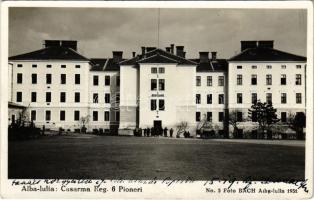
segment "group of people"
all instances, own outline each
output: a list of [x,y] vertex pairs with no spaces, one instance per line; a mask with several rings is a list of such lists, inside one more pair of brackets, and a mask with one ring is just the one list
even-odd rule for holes
[[[154,136],[152,137],[161,136],[168,137],[168,130],[166,126],[164,129],[161,127],[150,127],[152,128],[147,128],[141,129],[143,128],[138,128],[134,129],[134,136],[140,136],[149,137]],[[173,137],[173,132],[175,131],[171,128],[169,131],[170,137]]]

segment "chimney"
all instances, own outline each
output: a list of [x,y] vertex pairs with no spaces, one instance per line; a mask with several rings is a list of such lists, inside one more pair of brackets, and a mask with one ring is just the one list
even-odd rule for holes
[[145,47],[141,47],[142,53],[142,57],[145,53],[145,49],[147,49]]
[[217,52],[211,52],[212,61],[215,61],[217,58]]
[[185,46],[176,46],[176,55],[180,57],[183,57],[184,47]]
[[171,50],[171,47],[166,47],[166,50],[169,54]]
[[257,46],[257,41],[241,41],[241,51],[243,51],[249,48],[256,48]]
[[272,40],[266,40],[262,41],[258,41],[258,47],[265,48],[273,48],[274,44],[274,41]]
[[136,52],[132,52],[132,57],[134,58],[136,56]]
[[146,52],[148,52],[152,51],[156,49],[156,47],[146,47]]
[[61,42],[61,46],[73,49],[73,50],[77,51],[77,41],[69,40],[62,40]]
[[122,59],[123,51],[113,51],[113,59],[115,63],[120,63],[118,62],[122,61]]
[[199,52],[200,63],[208,63],[209,61],[209,52]]
[[60,40],[45,40],[44,42],[44,46],[47,48],[48,47],[59,47],[60,45]]
[[173,54],[174,54],[174,44],[171,44],[170,47],[170,53]]

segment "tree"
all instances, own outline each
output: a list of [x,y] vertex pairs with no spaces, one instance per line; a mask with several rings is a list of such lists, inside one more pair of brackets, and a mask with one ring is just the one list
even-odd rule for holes
[[304,112],[297,112],[295,115],[291,114],[289,116],[288,123],[290,128],[294,130],[295,131],[297,135],[297,139],[304,139],[303,128],[307,127],[306,126],[306,116]]
[[86,133],[87,128],[86,127],[85,125],[88,124],[89,120],[90,120],[90,116],[88,115],[85,116],[80,118],[79,123],[80,121],[81,128],[81,132]]
[[271,131],[272,126],[281,120],[279,119],[278,118],[276,112],[277,111],[274,107],[273,109],[272,103],[268,103],[264,102],[264,103],[258,100],[251,106],[251,109],[249,109],[249,117],[252,121],[256,121],[258,123],[259,129],[262,134],[263,137],[266,131],[267,133],[267,137],[269,140],[272,136]]
[[177,126],[177,131],[178,129],[176,137],[179,138],[181,134],[183,134],[186,130],[188,126],[188,122],[184,121],[180,122]]
[[198,133],[199,133],[201,137],[205,137],[203,136],[207,137],[209,135],[205,134],[205,135],[203,134],[204,130],[207,131],[209,130],[214,131],[213,129],[214,129],[212,122],[209,120],[207,118],[206,114],[204,114],[199,123],[198,123],[196,128]]
[[230,112],[227,118],[227,120],[228,124],[232,126],[233,128],[233,136],[234,138],[238,138],[239,137],[238,132],[239,129],[238,128],[239,122],[243,122],[243,119],[239,119],[238,114],[238,113],[242,113],[241,114],[243,113],[237,110],[234,110]]

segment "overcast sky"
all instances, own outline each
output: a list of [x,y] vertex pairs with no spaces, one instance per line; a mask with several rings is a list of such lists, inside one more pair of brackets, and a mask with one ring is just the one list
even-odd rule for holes
[[[78,51],[85,56],[91,58],[111,57],[113,49],[124,51],[123,57],[131,57],[132,50],[140,53],[140,46],[158,46],[158,9],[119,9],[97,8],[9,8],[9,52],[10,56],[37,50],[42,48],[43,40],[48,39],[78,40]],[[240,40],[275,40],[275,48],[300,55],[306,56],[306,10],[271,10],[217,9],[160,9],[159,47],[163,48],[172,44],[185,46],[188,58],[198,57],[198,51],[218,51],[218,58],[229,58],[240,51]]]

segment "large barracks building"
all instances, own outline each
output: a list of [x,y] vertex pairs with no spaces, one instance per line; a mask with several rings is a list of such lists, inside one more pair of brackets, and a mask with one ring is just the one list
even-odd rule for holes
[[[142,47],[139,53],[134,53],[128,58],[123,58],[123,51],[113,51],[113,58],[87,58],[77,52],[77,41],[45,40],[43,49],[15,56],[9,57],[9,100],[12,104],[26,107],[30,120],[34,121],[35,125],[57,130],[61,127],[73,131],[80,129],[82,125],[82,119],[87,119],[86,127],[90,131],[97,129],[111,130],[121,134],[132,134],[132,130],[137,127],[143,128],[160,127],[177,130],[177,125],[183,122],[187,122],[190,133],[194,135],[199,124],[204,120],[212,122],[217,133],[232,132],[232,127],[227,125],[225,118],[231,112],[235,112],[240,125],[240,131],[248,132],[252,131],[252,122],[248,120],[248,110],[254,101],[272,102],[282,123],[286,122],[289,115],[306,111],[306,58],[275,49],[273,41],[241,41],[240,53],[228,59],[220,59],[216,52],[199,52],[199,57],[194,59],[186,58],[184,46],[171,45],[163,49],[152,47]],[[9,120],[18,119],[17,113],[9,113]]]

